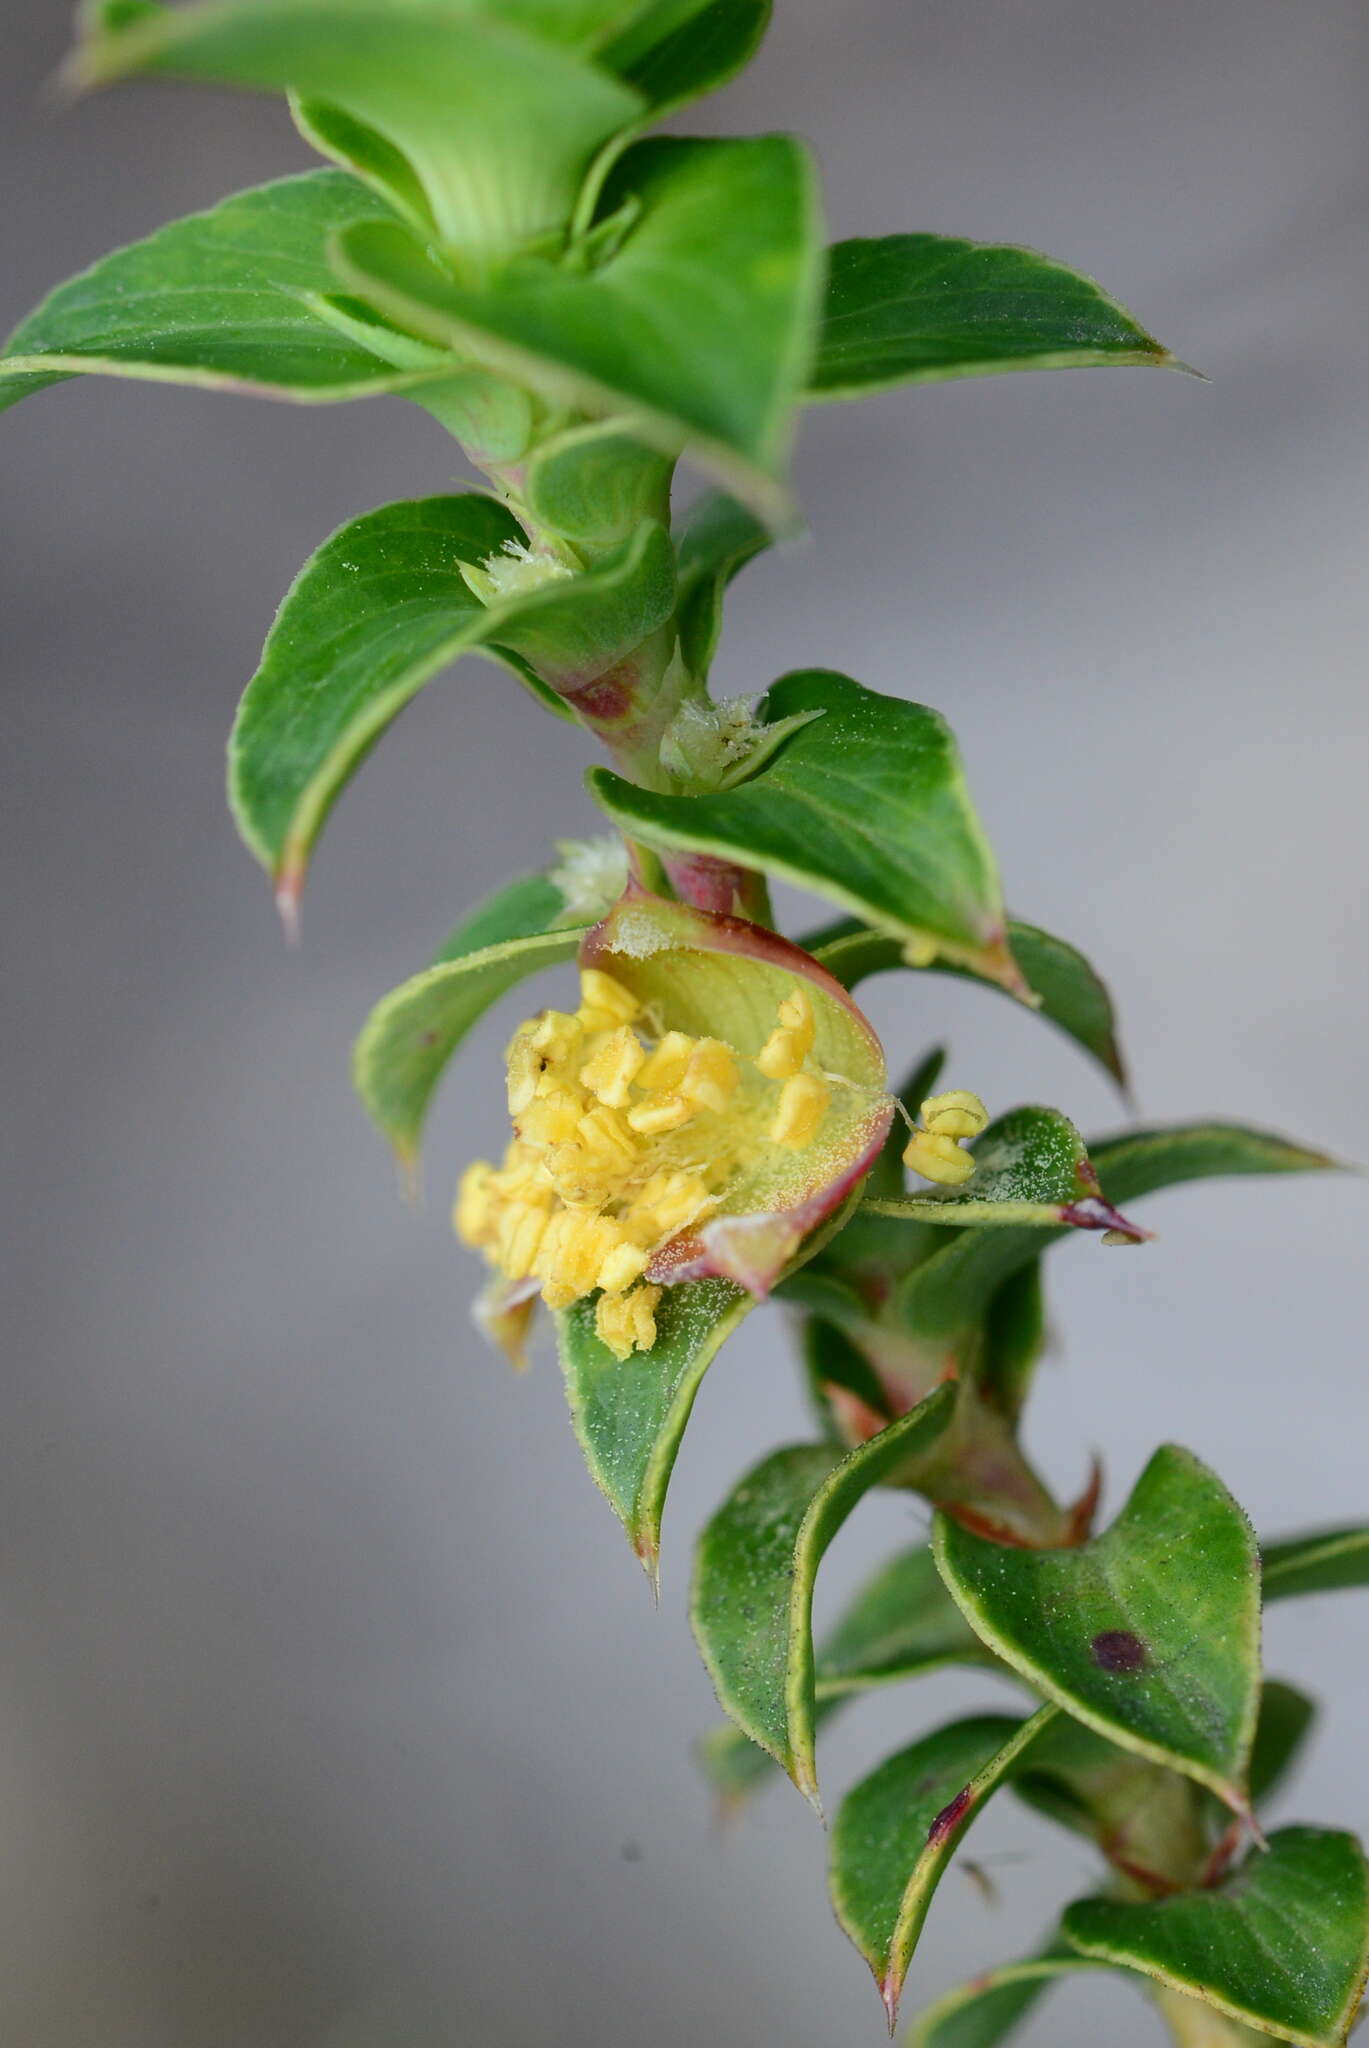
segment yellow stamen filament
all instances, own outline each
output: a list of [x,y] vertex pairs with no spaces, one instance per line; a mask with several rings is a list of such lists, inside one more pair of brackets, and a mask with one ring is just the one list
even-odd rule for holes
[[594,1327],[619,1360],[654,1344],[661,1287],[645,1281],[655,1252],[717,1210],[735,1176],[772,1146],[799,1152],[820,1137],[838,1076],[825,1077],[811,1064],[817,1025],[808,989],[794,982],[778,1005],[775,1025],[758,1057],[747,1061],[726,1041],[673,1029],[654,1034],[638,998],[612,975],[592,967],[580,973],[580,1005],[574,1014],[549,1010],[520,1027],[507,1048],[508,1096],[516,1132],[499,1168],[477,1161],[462,1177],[453,1214],[458,1236],[481,1249],[508,1281],[536,1280],[548,1307],[564,1310],[598,1291]]

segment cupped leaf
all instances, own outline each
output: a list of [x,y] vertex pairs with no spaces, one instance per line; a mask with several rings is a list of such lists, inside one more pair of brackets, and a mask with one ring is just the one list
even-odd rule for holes
[[612,664],[671,608],[669,544],[661,528],[644,527],[633,543],[582,574],[544,580],[525,592],[485,605],[462,574],[522,543],[522,533],[506,509],[486,497],[462,495],[388,505],[342,527],[309,561],[286,596],[240,707],[230,748],[230,799],[243,839],[273,875],[285,910],[298,903],[311,850],[337,797],[390,723],[423,686],[467,651],[481,651],[512,669],[548,707],[568,716],[568,703],[529,665],[535,661],[573,692]]
[[946,1993],[919,2016],[907,2038],[907,2048],[996,2048],[1033,2010],[1045,1992],[1062,1977],[1104,1967],[1093,1960],[1063,1946],[1055,1946],[1039,1956],[992,1968]]
[[[692,676],[706,678],[720,637],[725,590],[736,575],[770,543],[770,533],[754,514],[724,492],[710,492],[695,503],[685,520],[677,542],[678,625],[681,658]],[[831,969],[838,979],[844,979],[836,968]]]
[[764,769],[737,788],[711,795],[673,796],[642,790],[605,770],[591,771],[590,790],[622,830],[666,852],[694,852],[749,864],[837,902],[897,937],[919,957],[941,952],[1022,993],[1024,985],[1008,949],[995,862],[970,802],[954,740],[943,720],[932,710],[873,693],[840,674],[814,670],[787,675],[770,689],[758,713],[765,724],[817,710],[824,714],[794,733]]
[[450,358],[397,366],[318,316],[309,299],[336,289],[326,252],[331,235],[359,221],[388,217],[389,209],[357,180],[340,172],[318,171],[243,192],[108,256],[57,290],[13,333],[0,357],[0,410],[38,390],[81,373],[247,392],[310,404],[417,390],[452,371]]
[[561,1357],[574,1429],[592,1477],[622,1521],[634,1550],[654,1584],[659,1570],[660,1522],[670,1478],[702,1378],[723,1343],[754,1305],[753,1296],[732,1282],[714,1278],[666,1288],[657,1307],[655,1344],[620,1361],[595,1332],[595,1297],[580,1302],[557,1318]]
[[817,1570],[827,1549],[864,1494],[931,1448],[949,1425],[955,1408],[955,1389],[946,1386],[844,1458],[829,1444],[793,1446],[773,1453],[743,1479],[703,1531],[696,1552],[690,1614],[695,1636],[721,1703],[745,1734],[776,1758],[805,1796],[817,1805],[815,1746],[816,1674],[812,1635],[812,1601]]
[[1014,1782],[1014,1790],[1024,1802],[1059,1825],[1089,1840],[1124,1878],[1155,1893],[1186,1887],[1206,1860],[1209,1844],[1207,1817],[1212,1797],[1186,1777],[1121,1747],[1083,1723],[1063,1714],[1052,1726]]
[[703,465],[771,522],[789,516],[782,475],[793,407],[810,355],[818,263],[811,171],[799,145],[783,136],[739,141],[650,140],[630,149],[611,175],[603,203],[609,214],[627,208],[633,217],[611,257],[589,272],[531,258],[511,263],[481,287],[460,284],[401,224],[365,224],[336,238],[334,264],[345,283],[411,331],[531,386],[550,399],[603,417],[630,414],[640,435],[671,456],[688,446]]
[[[354,1051],[354,1083],[363,1104],[406,1168],[416,1164],[427,1111],[445,1068],[470,1029],[491,1006],[531,974],[573,960],[586,927],[583,923],[560,930],[545,929],[564,908],[564,898],[542,877],[532,877],[512,885],[478,912],[468,928],[452,935],[438,962],[392,991],[372,1010]],[[521,929],[536,916],[545,919],[529,933]],[[547,918],[550,897],[559,905]],[[507,937],[493,935],[507,925]]]
[[597,552],[624,544],[649,520],[660,525],[669,518],[670,460],[635,437],[626,422],[610,420],[572,428],[539,443],[530,455],[524,471],[521,497],[534,523],[575,545]]
[[1353,1835],[1294,1826],[1271,1835],[1267,1852],[1254,1852],[1220,1887],[1142,1904],[1093,1899],[1078,1901],[1064,1914],[1064,1934],[1082,1955],[1142,1972],[1172,1989],[1200,1998],[1231,2019],[1305,2048],[1343,2048],[1357,2013],[1369,1970],[1369,1884],[1363,1852]]
[[1369,1585],[1369,1528],[1352,1526],[1315,1532],[1270,1543],[1262,1546],[1262,1571],[1264,1598],[1268,1601]]
[[771,16],[771,0],[659,0],[604,50],[600,60],[642,95],[657,118],[724,85],[748,63],[761,42]]
[[568,226],[582,181],[596,154],[612,136],[637,122],[645,111],[643,96],[585,59],[632,11],[628,6],[534,6],[513,0],[497,9],[455,5],[449,0],[210,0],[87,38],[70,67],[78,83],[100,84],[139,72],[224,83],[318,100],[381,138],[412,168],[440,237],[463,252],[501,253]]
[[1090,279],[1030,250],[926,233],[844,241],[831,250],[826,305],[810,393],[818,399],[854,398],[898,385],[994,374],[1002,371],[1110,365],[1174,365],[1175,358]]
[[[1109,990],[1084,956],[1068,943],[1018,919],[1007,920],[1007,943],[1041,1013],[1096,1059],[1124,1087],[1126,1075],[1118,1038],[1117,1024]],[[801,941],[848,988],[877,973],[911,966],[899,942],[850,918],[805,935]],[[1001,987],[1001,982],[940,957],[930,963],[931,971],[951,973]]]
[[837,1813],[830,1838],[829,1889],[839,1923],[872,1969],[892,2027],[911,1958],[937,1885],[966,1828],[990,1794],[1022,1764],[1059,1711],[1048,1705],[1023,1722],[1000,1716],[981,1716],[949,1723],[888,1760],[847,1795]]
[[1078,1130],[1059,1110],[1025,1105],[995,1119],[967,1149],[975,1164],[971,1177],[957,1187],[929,1188],[917,1195],[871,1197],[866,1205],[871,1215],[944,1226],[1051,1227],[1119,1230],[1135,1240],[1149,1236],[1102,1200],[1098,1177]]
[[[804,1246],[810,1256],[818,1247],[811,1233],[847,1206],[877,1159],[892,1119],[882,1050],[868,1022],[842,989],[799,949],[772,932],[741,920],[662,901],[634,887],[581,945],[582,966],[605,970],[637,999],[658,1030],[723,1040],[740,1062],[740,1081],[715,1136],[730,1148],[731,1169],[716,1191],[706,1220],[688,1226],[652,1254],[647,1280],[671,1284],[713,1276],[732,1279],[763,1299]],[[780,1084],[763,1080],[755,1063],[775,1024],[780,1007],[798,988],[811,1006],[813,1033],[808,1069],[821,1077],[822,1104],[809,1134],[797,1143],[782,1143],[771,1135]]]
[[935,1532],[935,1557],[947,1586],[981,1639],[1038,1690],[1109,1740],[1203,1783],[1237,1813],[1248,1812],[1247,1774],[1260,1694],[1260,1607],[1257,1550],[1249,1522],[1215,1474],[1186,1450],[1167,1445],[1154,1454],[1117,1519],[1104,1534],[1077,1549],[1026,1551],[999,1546],[939,1515]]
[[[907,1680],[950,1664],[998,1664],[967,1624],[942,1584],[929,1548],[923,1544],[895,1556],[862,1587],[820,1647],[815,1661],[815,1725],[824,1726],[846,1701],[872,1689]],[[712,1731],[699,1745],[704,1770],[730,1808],[776,1775],[770,1754],[730,1722]]]
[[[1201,1178],[1325,1170],[1336,1163],[1325,1155],[1264,1132],[1230,1124],[1198,1123],[1151,1130],[1138,1130],[1088,1142],[1089,1154],[1107,1202],[1121,1206],[1161,1189]],[[946,1339],[978,1322],[997,1290],[1012,1276],[1033,1263],[1043,1249],[1068,1233],[1061,1228],[967,1230],[925,1260],[908,1278],[900,1295],[906,1322],[928,1340]]]

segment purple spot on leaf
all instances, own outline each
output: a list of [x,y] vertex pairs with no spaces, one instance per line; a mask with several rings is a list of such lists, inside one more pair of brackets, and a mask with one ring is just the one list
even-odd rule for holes
[[1114,1674],[1131,1675],[1144,1669],[1148,1661],[1148,1652],[1145,1643],[1132,1632],[1124,1630],[1102,1631],[1092,1639],[1091,1654],[1094,1662],[1103,1671]]

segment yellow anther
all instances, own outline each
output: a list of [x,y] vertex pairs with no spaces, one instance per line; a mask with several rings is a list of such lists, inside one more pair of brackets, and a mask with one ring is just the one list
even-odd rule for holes
[[640,1229],[645,1232],[643,1242],[652,1243],[659,1237],[671,1235],[697,1220],[714,1200],[703,1180],[695,1174],[683,1170],[673,1173],[659,1172],[648,1179],[625,1221],[634,1238]]
[[543,1060],[533,1044],[529,1027],[525,1025],[515,1034],[507,1049],[507,1099],[510,1116],[518,1117],[533,1101],[543,1069]]
[[507,1278],[516,1279],[527,1277],[532,1270],[548,1220],[546,1209],[516,1202],[506,1209],[499,1223],[498,1251],[500,1267]]
[[628,1293],[602,1296],[596,1309],[596,1331],[600,1339],[620,1362],[624,1361],[636,1350],[650,1350],[656,1341],[655,1311],[663,1290],[656,1286],[639,1286]]
[[620,1115],[612,1108],[601,1105],[580,1117],[577,1127],[579,1137],[591,1159],[620,1168],[631,1163],[637,1157],[637,1148]]
[[695,1113],[694,1107],[679,1095],[669,1094],[649,1098],[627,1112],[627,1121],[633,1130],[646,1137],[658,1136],[680,1129]]
[[636,1077],[640,1088],[668,1092],[677,1089],[688,1067],[696,1042],[694,1038],[682,1031],[670,1030],[661,1037],[654,1051],[650,1054]]
[[578,1300],[595,1288],[600,1268],[621,1239],[621,1232],[613,1220],[588,1213],[570,1216],[560,1231],[549,1275],[549,1286],[572,1290],[568,1300]]
[[454,1227],[459,1238],[468,1245],[481,1246],[494,1240],[497,1211],[497,1196],[491,1186],[494,1170],[488,1162],[478,1161],[471,1164],[461,1177],[453,1213]]
[[546,1075],[558,1073],[573,1062],[583,1044],[583,1030],[577,1018],[564,1012],[548,1011],[537,1022],[531,1036],[531,1044],[543,1061]]
[[622,1293],[641,1277],[648,1263],[648,1255],[646,1249],[624,1241],[614,1248],[603,1261],[597,1276],[597,1285],[611,1295]]
[[769,1132],[771,1141],[792,1149],[798,1149],[809,1142],[822,1122],[830,1100],[830,1088],[819,1076],[798,1072],[785,1081]]
[[737,1089],[740,1079],[737,1059],[731,1047],[718,1039],[706,1038],[699,1041],[691,1054],[685,1074],[679,1084],[679,1092],[687,1102],[716,1113],[724,1110]]
[[755,1061],[760,1072],[768,1078],[776,1080],[786,1080],[801,1073],[805,1056],[800,1035],[791,1029],[780,1027],[771,1032]]
[[580,972],[581,1004],[578,1018],[587,1030],[610,1029],[620,1024],[631,1023],[640,1013],[641,1004],[623,984],[602,970],[590,968]]
[[561,1086],[532,1100],[519,1117],[519,1131],[522,1138],[537,1148],[565,1145],[574,1139],[586,1107],[579,1094]]
[[988,1113],[981,1099],[970,1091],[954,1090],[930,1098],[921,1104],[920,1118],[928,1133],[958,1139],[975,1137],[981,1133],[989,1121]]
[[596,1096],[600,1103],[613,1109],[626,1109],[631,1101],[630,1086],[644,1064],[646,1053],[629,1025],[622,1025],[608,1035],[579,1073],[580,1082]]
[[962,1149],[953,1137],[916,1130],[903,1154],[904,1163],[923,1178],[946,1185],[960,1185],[971,1177],[975,1169],[974,1157]]
[[816,1031],[815,1018],[811,999],[806,989],[796,982],[780,1004],[777,1011],[779,1025],[794,1033],[801,1043],[804,1057],[812,1050]]

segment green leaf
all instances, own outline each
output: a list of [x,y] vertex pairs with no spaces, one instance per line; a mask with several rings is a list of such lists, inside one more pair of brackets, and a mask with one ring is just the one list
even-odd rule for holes
[[747,1735],[776,1759],[811,1803],[818,1804],[814,1751],[815,1667],[811,1623],[815,1576],[827,1548],[865,1492],[930,1449],[950,1423],[956,1403],[955,1390],[946,1386],[844,1458],[829,1444],[793,1446],[773,1453],[745,1477],[702,1532],[696,1551],[690,1614],[695,1636],[722,1705]]
[[581,58],[612,35],[631,10],[627,7],[531,5],[515,0],[491,10],[426,0],[241,0],[210,2],[89,38],[78,50],[71,69],[77,82],[91,86],[142,71],[293,94],[336,110],[383,140],[413,169],[440,237],[463,252],[501,253],[568,226],[584,176],[604,142],[641,119],[646,104],[637,92]]
[[660,1522],[670,1477],[702,1377],[723,1343],[755,1303],[748,1291],[726,1280],[712,1279],[681,1284],[664,1290],[656,1311],[657,1338],[651,1349],[619,1362],[594,1332],[597,1297],[589,1297],[557,1317],[561,1356],[575,1432],[591,1475],[624,1525],[635,1552],[654,1584],[659,1570]]
[[1061,1977],[1101,1967],[1091,1959],[1062,1948],[1051,1948],[1040,1956],[990,1969],[943,1995],[919,2016],[908,2038],[907,2048],[996,2048],[1034,2008],[1043,1994]]
[[811,171],[801,147],[784,136],[740,141],[653,140],[635,145],[614,170],[603,202],[610,213],[632,205],[637,216],[611,257],[590,273],[530,258],[508,264],[482,288],[461,284],[400,224],[365,224],[336,238],[334,263],[343,281],[399,324],[534,388],[550,401],[611,418],[630,413],[641,436],[671,456],[690,446],[701,463],[770,522],[788,517],[782,477],[794,403],[809,358],[818,262]]
[[[1042,1015],[1072,1038],[1124,1086],[1126,1079],[1113,1006],[1106,986],[1082,954],[1065,942],[1019,920],[1008,919],[1007,942]],[[911,965],[897,941],[854,920],[844,920],[807,935],[800,942],[850,989],[871,975]],[[950,973],[1002,987],[999,982],[941,957],[930,963],[931,971]]]
[[587,924],[556,930],[546,929],[564,910],[564,899],[544,877],[528,877],[513,884],[480,908],[447,942],[437,962],[388,994],[371,1013],[354,1050],[354,1084],[366,1109],[407,1169],[416,1165],[427,1111],[447,1064],[475,1023],[492,1005],[531,974],[573,960]]
[[1250,1764],[1249,1780],[1252,1803],[1259,1806],[1277,1792],[1299,1756],[1318,1713],[1314,1700],[1284,1681],[1264,1680],[1260,1710]]
[[1271,1543],[1262,1547],[1263,1587],[1265,1602],[1316,1593],[1357,1588],[1369,1584],[1369,1528],[1352,1526],[1316,1532]]
[[931,1189],[915,1196],[873,1197],[863,1205],[872,1215],[940,1226],[1044,1227],[1055,1226],[1119,1229],[1145,1236],[1099,1199],[1099,1180],[1077,1129],[1060,1111],[1037,1106],[1022,1106],[993,1121],[966,1149],[975,1161],[973,1175],[959,1186]]
[[707,677],[720,637],[725,592],[735,575],[771,543],[769,532],[753,514],[725,493],[711,492],[696,502],[686,517],[677,545],[677,618],[681,659],[690,674],[702,680]]
[[669,519],[670,461],[635,437],[623,421],[610,420],[570,429],[543,441],[530,453],[524,472],[522,498],[535,524],[575,545],[598,551],[628,542],[646,520],[662,525]]
[[[106,257],[56,291],[13,333],[0,360],[0,408],[80,372],[245,392],[304,403],[333,402],[396,392],[411,394],[435,378],[431,356],[416,367],[397,367],[321,319],[308,300],[336,288],[325,250],[334,232],[389,211],[362,183],[340,172],[319,171],[249,190]],[[451,375],[450,358],[436,365],[439,376]]]
[[[929,1547],[921,1545],[895,1556],[861,1588],[818,1652],[815,1667],[815,1724],[822,1728],[846,1701],[874,1688],[904,1681],[950,1664],[997,1664],[968,1626],[940,1580]],[[700,1744],[700,1757],[708,1776],[730,1808],[776,1775],[770,1754],[730,1722],[712,1731]]]
[[985,1309],[982,1353],[978,1370],[978,1385],[985,1399],[1012,1423],[1020,1417],[1036,1368],[1048,1341],[1041,1260],[1037,1258],[1010,1275],[990,1298]]
[[926,234],[843,241],[832,249],[821,340],[812,379],[812,396],[823,399],[860,397],[889,387],[1020,370],[1128,364],[1171,366],[1176,360],[1090,279],[1030,250]]
[[964,1831],[989,1795],[1018,1767],[1057,1715],[1048,1705],[1025,1721],[986,1715],[949,1723],[886,1761],[847,1795],[836,1815],[831,1836],[829,1887],[838,1922],[873,1970],[892,2028],[909,1964],[936,1887]]
[[590,790],[624,832],[666,852],[696,852],[754,865],[855,911],[921,953],[932,947],[1017,990],[1022,983],[1007,949],[996,866],[968,796],[953,737],[936,712],[871,692],[842,675],[816,669],[786,676],[769,690],[758,714],[766,724],[816,709],[825,714],[794,734],[763,770],[738,788],[707,796],[669,796],[643,790],[604,769],[591,771]]
[[600,60],[644,96],[655,119],[726,84],[751,60],[763,37],[771,15],[771,0],[660,0],[605,50]]
[[567,705],[528,665],[534,659],[550,673],[586,683],[641,639],[643,625],[671,607],[669,543],[661,528],[643,528],[635,542],[581,575],[543,582],[523,595],[484,606],[462,573],[522,538],[510,514],[493,500],[469,494],[388,505],[343,526],[309,561],[286,596],[240,708],[230,748],[230,799],[243,839],[273,875],[286,914],[298,904],[312,847],[337,797],[390,723],[419,690],[466,651],[480,651],[512,668],[547,706],[565,714]]
[[[1131,1132],[1089,1142],[1088,1151],[1108,1203],[1124,1205],[1165,1187],[1212,1176],[1323,1170],[1335,1164],[1326,1155],[1299,1147],[1277,1136],[1235,1125],[1202,1123]],[[930,1340],[946,1339],[979,1321],[996,1289],[1066,1233],[1062,1228],[968,1230],[928,1258],[908,1278],[901,1292],[902,1314],[911,1327]]]
[[1246,1781],[1259,1701],[1260,1606],[1257,1551],[1248,1520],[1216,1476],[1188,1451],[1167,1445],[1152,1457],[1119,1517],[1105,1533],[1075,1550],[1027,1551],[1001,1547],[939,1515],[934,1548],[943,1579],[980,1638],[1039,1691],[1112,1742],[1196,1779],[1239,1814],[1249,1811]]
[[1266,1853],[1255,1852],[1218,1888],[1137,1905],[1096,1898],[1078,1901],[1064,1914],[1064,1933],[1080,1952],[1103,1962],[1126,1966],[1209,2003],[1225,2016],[1306,2048],[1343,2048],[1357,2012],[1369,1969],[1369,1883],[1362,1849],[1351,1834],[1295,1826],[1273,1834]]

